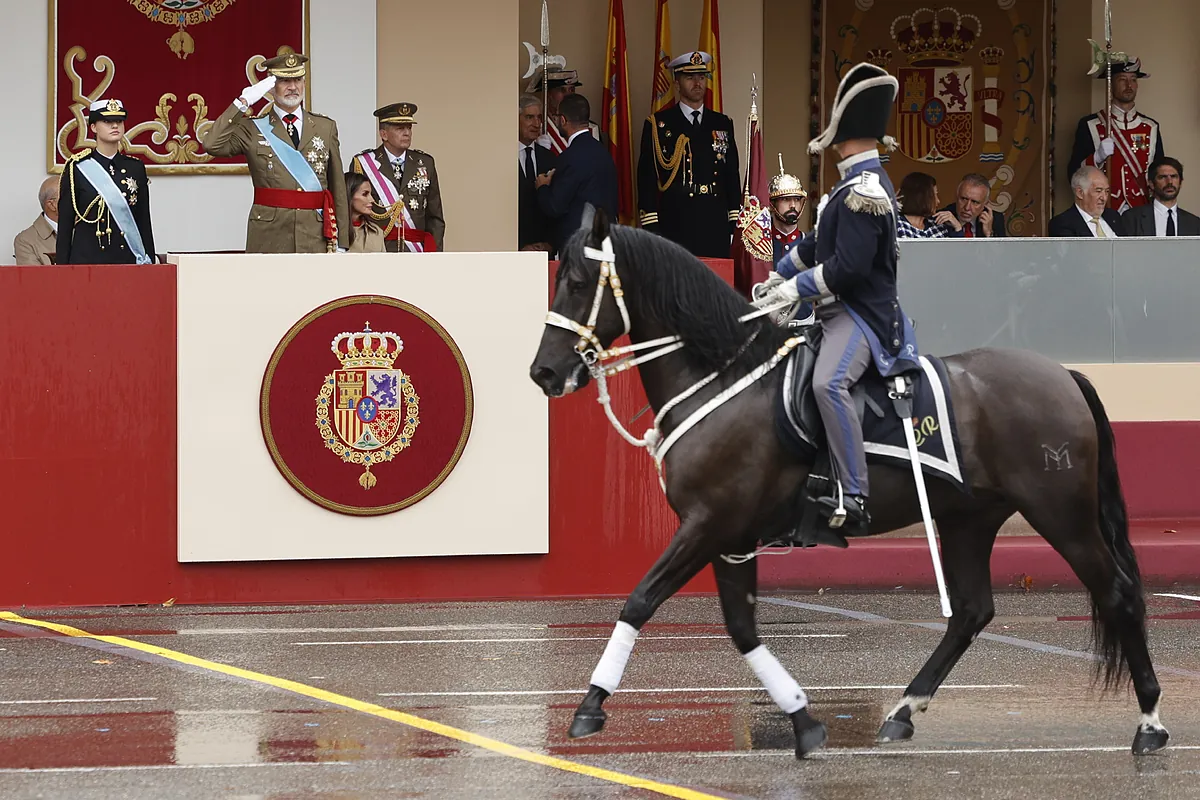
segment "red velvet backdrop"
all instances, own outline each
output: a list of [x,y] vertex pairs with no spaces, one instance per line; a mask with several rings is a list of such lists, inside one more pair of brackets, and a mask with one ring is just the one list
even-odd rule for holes
[[265,73],[246,74],[261,61],[288,50],[303,52],[307,45],[307,0],[50,0],[51,46],[50,105],[55,118],[48,121],[52,167],[61,168],[70,154],[94,143],[87,128],[87,108],[93,100],[117,98],[126,105],[128,152],[146,162],[153,172],[169,173],[211,171],[218,165],[237,170],[232,159],[215,159],[204,152],[199,142],[211,123],[248,84],[265,77]]

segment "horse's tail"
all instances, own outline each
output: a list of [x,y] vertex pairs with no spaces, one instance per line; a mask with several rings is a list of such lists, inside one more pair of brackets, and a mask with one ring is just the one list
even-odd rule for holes
[[1113,430],[1103,405],[1094,387],[1086,376],[1072,369],[1070,373],[1083,395],[1095,421],[1098,445],[1098,514],[1101,535],[1118,571],[1115,584],[1111,589],[1114,601],[1125,606],[1121,615],[1102,614],[1092,593],[1093,648],[1101,660],[1097,664],[1097,679],[1103,671],[1105,689],[1119,685],[1126,676],[1126,662],[1120,636],[1129,632],[1120,628],[1132,622],[1138,626],[1141,637],[1145,636],[1145,604],[1141,577],[1135,554],[1129,538],[1127,512],[1117,467]]

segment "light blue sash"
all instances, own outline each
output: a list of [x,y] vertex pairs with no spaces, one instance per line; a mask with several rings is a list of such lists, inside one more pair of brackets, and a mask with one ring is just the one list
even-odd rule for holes
[[278,137],[271,128],[269,117],[261,117],[253,120],[260,133],[269,144],[285,168],[296,181],[302,190],[310,192],[322,192],[323,189],[316,174],[309,163],[303,156],[290,142],[286,142]]
[[140,233],[125,195],[121,192],[112,178],[95,159],[83,159],[74,163],[76,167],[93,186],[108,206],[111,214],[115,219],[137,264],[145,264],[152,263],[152,259],[147,255]]

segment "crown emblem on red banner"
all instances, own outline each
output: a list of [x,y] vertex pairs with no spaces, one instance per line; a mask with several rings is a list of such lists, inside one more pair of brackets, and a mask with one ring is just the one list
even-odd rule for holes
[[394,333],[384,332],[379,333],[371,331],[369,321],[362,332],[357,333],[343,332],[333,339],[331,349],[341,362],[343,369],[361,369],[366,368],[391,369],[397,357],[404,349],[403,341]]
[[[962,63],[966,54],[973,48],[982,32],[982,26],[979,18],[971,14],[962,14],[953,8],[947,7],[936,10],[923,7],[908,16],[898,16],[892,23],[891,34],[910,65],[920,67],[955,66]],[[972,21],[974,26],[967,26],[966,21]]]

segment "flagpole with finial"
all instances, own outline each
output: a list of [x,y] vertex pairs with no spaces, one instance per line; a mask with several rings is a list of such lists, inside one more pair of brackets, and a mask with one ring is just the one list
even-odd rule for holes
[[756,73],[752,73],[751,98],[750,109],[747,121],[746,149],[747,159],[746,179],[744,183],[743,200],[743,207],[748,202],[751,177],[750,172],[750,160],[751,142],[754,124],[758,121],[758,114],[757,99],[758,91]]
[[[1106,53],[1106,100],[1105,113],[1107,120],[1108,135],[1111,139],[1116,136],[1114,128],[1115,124],[1112,111],[1112,43],[1111,10],[1110,0],[1105,0],[1104,20]],[[1111,186],[1112,176],[1112,156],[1106,160],[1105,171]]]
[[540,40],[542,51],[542,65],[543,75],[542,79],[543,89],[543,118],[542,135],[547,133],[549,109],[548,104],[548,55],[550,35],[547,0],[542,0],[541,19]]

